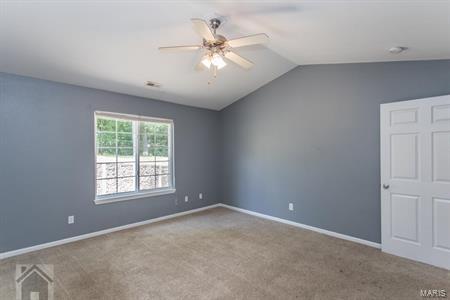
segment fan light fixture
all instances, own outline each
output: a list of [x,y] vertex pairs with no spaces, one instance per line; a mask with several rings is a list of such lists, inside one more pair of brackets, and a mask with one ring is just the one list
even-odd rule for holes
[[226,66],[226,62],[223,59],[218,53],[215,53],[211,55],[210,54],[205,56],[204,57],[202,60],[202,64],[209,69],[210,69],[211,65],[212,65],[218,68],[216,69],[221,69]]
[[252,68],[254,64],[252,62],[237,54],[234,50],[236,48],[266,43],[269,39],[267,35],[263,33],[250,35],[232,39],[228,39],[216,32],[221,23],[221,19],[215,18],[211,19],[209,23],[201,19],[196,18],[191,19],[194,29],[202,39],[201,43],[196,45],[175,46],[163,47],[159,47],[159,50],[164,51],[193,51],[200,50],[205,53],[195,67],[196,70],[200,70],[204,69],[203,66],[212,71],[213,77],[217,76],[217,70],[221,69],[228,64],[223,60],[226,59],[246,70]]

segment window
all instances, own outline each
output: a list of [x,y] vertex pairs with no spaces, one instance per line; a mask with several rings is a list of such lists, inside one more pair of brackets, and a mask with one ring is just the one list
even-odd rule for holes
[[173,122],[168,120],[110,113],[95,112],[96,132],[96,202],[100,203],[114,198],[114,201],[123,200],[156,194],[174,192],[173,163],[173,145],[172,141],[173,133]]

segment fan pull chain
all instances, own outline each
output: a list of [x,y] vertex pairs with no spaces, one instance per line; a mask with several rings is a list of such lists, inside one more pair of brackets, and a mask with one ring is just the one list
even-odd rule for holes
[[217,70],[218,70],[216,66],[212,66],[211,68],[212,76],[211,80],[208,81],[208,85],[209,85],[213,84],[215,80],[217,77]]

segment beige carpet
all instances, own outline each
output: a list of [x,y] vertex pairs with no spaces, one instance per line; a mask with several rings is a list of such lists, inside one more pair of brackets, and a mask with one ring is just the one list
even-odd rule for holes
[[420,289],[445,289],[450,292],[450,276],[448,271],[385,254],[376,249],[236,212],[223,208],[216,208],[207,211],[48,249],[0,261],[0,299],[15,299],[15,287],[14,280],[16,263],[54,264],[55,299],[269,299],[420,299]]

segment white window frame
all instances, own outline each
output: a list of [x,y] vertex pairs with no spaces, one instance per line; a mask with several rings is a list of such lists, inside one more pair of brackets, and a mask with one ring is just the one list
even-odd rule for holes
[[[171,194],[176,192],[175,185],[175,172],[174,149],[174,121],[171,119],[158,118],[139,115],[124,114],[120,113],[101,111],[94,111],[94,161],[95,159],[94,168],[94,193],[95,195],[94,200],[95,204],[103,204],[121,201],[125,201],[142,198]],[[165,123],[169,124],[168,141],[168,153],[170,176],[170,183],[169,187],[157,188],[150,190],[139,191],[137,188],[135,192],[126,192],[107,195],[97,196],[97,117],[102,117],[119,118],[134,121]],[[135,177],[137,187],[139,178],[138,174],[139,172],[139,138],[136,138],[138,133],[134,132],[133,136],[135,143],[133,148],[137,149],[136,154],[136,171],[137,173]]]

